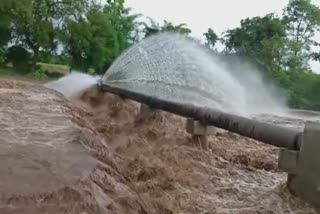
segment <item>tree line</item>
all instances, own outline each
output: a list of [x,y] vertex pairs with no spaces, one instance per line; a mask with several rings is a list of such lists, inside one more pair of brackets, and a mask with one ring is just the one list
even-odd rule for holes
[[[174,31],[190,36],[192,31],[184,24],[174,24],[168,21],[159,24],[150,18],[148,23],[139,21],[141,14],[134,14],[130,8],[125,7],[125,0],[108,0],[103,4],[97,0],[0,0],[0,65],[12,64],[17,71],[33,71],[38,62],[57,64],[69,64],[71,68],[86,71],[93,70],[97,73],[104,73],[114,60],[126,49],[143,38],[164,31]],[[320,45],[319,41],[314,40],[315,33],[320,31],[320,9],[309,0],[289,0],[281,16],[271,13],[261,17],[248,18],[241,20],[240,27],[228,30],[221,35],[217,35],[211,27],[204,34],[205,42],[204,46],[211,50],[213,55],[226,58],[239,57],[243,58],[255,65],[259,66],[261,72],[266,76],[273,79],[278,85],[286,91],[290,106],[294,107],[320,110],[320,78],[318,74],[312,73],[310,66],[310,60],[320,60],[320,52],[315,51]],[[219,41],[225,48],[221,51],[216,51],[216,45]]]

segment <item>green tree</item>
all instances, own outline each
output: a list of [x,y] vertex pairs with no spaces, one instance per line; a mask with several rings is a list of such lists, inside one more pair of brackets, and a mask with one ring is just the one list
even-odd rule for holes
[[187,25],[183,23],[178,25],[174,25],[174,24],[165,20],[163,25],[161,31],[173,32],[177,32],[183,34],[188,35],[192,32],[191,31],[187,26]]
[[290,107],[320,110],[320,75],[309,72],[308,63],[310,59],[319,60],[319,53],[313,52],[310,47],[319,45],[313,38],[315,32],[319,30],[319,9],[307,0],[291,0],[284,11],[285,16],[281,19],[271,14],[261,17],[248,18],[241,21],[241,27],[227,31],[224,37],[224,42],[226,46],[225,53],[240,55],[249,58],[249,61],[259,65],[261,72],[266,73],[278,83],[287,93]]
[[318,44],[313,39],[315,32],[320,30],[320,8],[312,4],[310,0],[290,0],[288,5],[284,11],[284,20],[286,23],[289,39],[287,44],[288,66],[294,69],[307,70],[309,60],[313,57],[312,46]]
[[104,69],[105,64],[110,64],[118,56],[120,52],[118,32],[112,25],[111,17],[99,11],[89,11],[87,15],[88,22],[90,23],[91,28],[91,32],[92,38],[90,42],[90,46],[88,56],[88,64],[95,69],[98,73],[104,72],[103,67]]
[[16,43],[23,44],[26,49],[32,50],[33,54],[33,65],[35,65],[39,56],[39,52],[41,47],[45,49],[52,47],[54,36],[54,30],[53,23],[49,20],[50,16],[47,11],[48,10],[47,6],[44,1],[38,0],[10,0],[9,9],[9,15],[11,19],[11,24],[13,25],[12,32],[14,39]]
[[11,37],[10,34],[10,22],[8,17],[4,15],[5,14],[1,12],[1,8],[0,10],[0,65],[4,64],[5,60],[5,48],[7,47],[8,43],[9,42]]
[[256,17],[249,19],[241,20],[241,27],[227,31],[224,37],[224,42],[226,46],[226,52],[232,53],[236,52],[245,56],[248,56],[265,65],[281,67],[284,59],[282,53],[283,53],[283,49],[286,43],[286,30],[282,20],[273,14],[269,14],[263,17]]
[[320,62],[320,52],[316,53],[318,52],[313,52],[315,53],[311,53],[313,54],[311,55],[313,60],[318,61]]
[[216,33],[215,33],[210,27],[206,33],[204,33],[204,34],[206,41],[206,45],[211,48],[214,48],[216,44],[216,43],[219,39]]
[[144,29],[145,37],[146,37],[150,36],[159,32],[177,32],[182,34],[189,35],[192,31],[188,28],[186,24],[183,24],[175,25],[172,23],[165,20],[162,26],[160,24],[149,18],[149,20],[151,24],[149,25],[145,23],[142,25],[144,25]]
[[291,107],[307,109],[314,110],[320,110],[320,75],[312,73],[300,72],[296,73],[294,73],[290,78],[292,83],[289,92],[289,103]]
[[29,67],[29,64],[31,56],[30,52],[29,52],[23,47],[19,45],[16,45],[9,47],[6,53],[6,57],[12,64],[16,71],[20,72],[21,73],[27,72]]
[[107,14],[112,25],[116,33],[118,42],[119,44],[119,50],[122,51],[134,43],[135,37],[134,33],[139,24],[136,20],[141,15],[139,14],[131,14],[131,12],[130,8],[126,8],[124,5],[124,0],[108,0],[106,5],[104,7],[103,11]]
[[10,27],[10,19],[8,15],[8,2],[6,1],[0,1],[0,65],[4,64],[5,60],[5,50],[11,38]]
[[11,3],[7,0],[2,0],[4,1],[0,1],[0,39],[1,37],[0,43],[0,47],[2,47],[7,44],[11,37],[10,32],[10,26],[9,7],[9,3]]
[[39,58],[40,50],[53,50],[56,46],[56,31],[60,22],[62,23],[66,18],[71,16],[74,17],[80,14],[86,4],[90,0],[69,0],[65,1],[55,0],[1,0],[0,8],[5,8],[7,16],[9,17],[11,28],[11,41],[15,44],[20,44],[18,45],[33,53],[32,62],[33,68]]
[[87,70],[90,68],[94,68],[98,72],[105,72],[112,62],[120,53],[134,42],[134,34],[137,24],[136,20],[139,15],[135,14],[131,14],[129,8],[125,8],[123,0],[108,0],[106,5],[102,6],[97,4],[91,5],[91,8],[81,16],[76,18],[72,17],[65,22],[62,39],[66,45],[66,52],[70,55],[72,60],[71,65]]
[[103,67],[106,63],[110,63],[119,53],[119,48],[116,31],[114,29],[111,23],[110,18],[107,14],[98,10],[94,9],[87,12],[86,16],[76,21],[72,19],[67,20],[65,27],[66,37],[65,43],[66,45],[66,50],[71,57],[72,61],[71,63],[73,67],[79,68],[87,70],[90,68],[94,68],[98,72],[102,71]]
[[149,18],[148,18],[150,22],[149,26],[147,23],[143,23],[144,27],[143,32],[145,33],[145,37],[147,37],[155,34],[161,32],[162,29],[161,28],[160,24],[154,21],[153,19]]

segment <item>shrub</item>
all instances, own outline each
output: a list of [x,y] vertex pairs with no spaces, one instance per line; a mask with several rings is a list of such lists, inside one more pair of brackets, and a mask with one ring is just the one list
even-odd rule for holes
[[24,47],[17,45],[16,45],[9,48],[6,53],[6,57],[8,62],[12,63],[13,67],[19,72],[21,72],[29,70],[31,57],[31,53],[27,51]]
[[28,77],[39,81],[45,81],[49,80],[48,74],[47,76],[46,73],[41,69],[37,69],[36,71],[32,72],[27,75]]

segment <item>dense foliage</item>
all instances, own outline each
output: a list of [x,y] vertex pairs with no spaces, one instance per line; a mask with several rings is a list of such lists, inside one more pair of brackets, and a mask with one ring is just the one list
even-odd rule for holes
[[288,5],[284,10],[282,18],[278,17],[273,14],[269,14],[263,17],[258,17],[248,18],[241,21],[241,27],[227,31],[223,39],[226,47],[225,54],[235,53],[249,57],[251,61],[265,68],[260,70],[267,72],[268,76],[274,79],[277,84],[287,91],[290,106],[298,108],[303,108],[320,110],[319,101],[320,103],[320,76],[311,72],[309,64],[310,59],[319,60],[319,53],[313,52],[313,47],[320,45],[313,38],[315,33],[320,30],[320,9],[311,3],[310,0],[290,0]]
[[[103,73],[123,50],[141,39],[163,31],[173,31],[190,36],[191,31],[186,24],[175,24],[169,21],[165,21],[160,24],[151,19],[147,19],[143,22],[138,21],[140,16],[131,12],[130,8],[126,8],[124,0],[109,0],[105,1],[95,0],[0,0],[0,65],[10,65],[16,70],[21,72],[32,71],[34,76],[44,78],[41,72],[43,68],[39,69],[39,62],[46,63],[41,65],[57,64],[66,65],[67,68]],[[258,66],[260,71],[266,76],[273,79],[277,84],[287,92],[289,103],[292,107],[314,109],[320,110],[320,76],[312,72],[309,65],[311,59],[320,61],[320,52],[316,52],[314,47],[320,47],[319,41],[314,41],[314,34],[320,30],[320,9],[311,3],[311,0],[289,0],[288,4],[281,15],[270,14],[260,17],[248,18],[241,20],[240,27],[228,30],[220,37],[210,28],[203,34],[205,41],[204,45],[220,57],[240,56]],[[219,41],[226,48],[221,52],[217,52],[216,45]]]

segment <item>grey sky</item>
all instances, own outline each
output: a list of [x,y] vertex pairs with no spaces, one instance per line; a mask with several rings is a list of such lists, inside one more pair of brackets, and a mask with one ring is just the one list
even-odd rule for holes
[[[134,9],[135,12],[139,12],[145,16],[150,17],[159,22],[166,20],[170,21],[176,24],[186,23],[192,31],[192,36],[203,40],[203,34],[210,27],[214,29],[216,33],[220,34],[225,31],[232,28],[240,26],[240,20],[247,17],[262,16],[274,12],[280,15],[287,4],[289,0],[196,0],[198,1],[190,0],[126,0],[126,5]],[[312,62],[312,67],[315,72],[320,73],[320,63]],[[315,0],[312,2],[320,6],[320,0]],[[320,35],[318,35],[316,39],[320,40]]]

